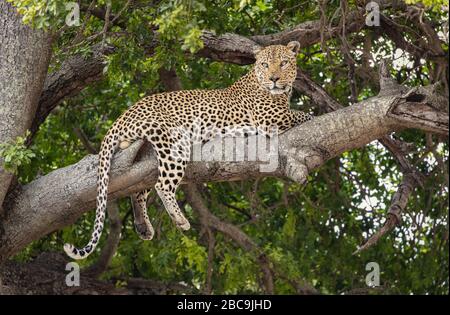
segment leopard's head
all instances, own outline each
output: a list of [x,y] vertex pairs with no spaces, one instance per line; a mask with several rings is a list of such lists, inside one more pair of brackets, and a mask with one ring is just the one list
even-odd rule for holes
[[263,48],[257,48],[254,50],[256,61],[254,68],[257,80],[261,87],[267,90],[272,94],[281,94],[289,92],[296,77],[297,72],[296,57],[300,47],[299,41],[292,41],[286,45],[274,45]]

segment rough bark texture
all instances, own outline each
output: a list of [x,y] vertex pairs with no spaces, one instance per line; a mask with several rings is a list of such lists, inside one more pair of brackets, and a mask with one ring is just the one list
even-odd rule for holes
[[[35,30],[22,24],[21,18],[16,12],[12,5],[4,0],[0,0],[0,92],[0,144],[14,140],[19,136],[24,135],[25,131],[29,128],[38,104],[39,97],[47,71],[51,54],[51,36],[47,33]],[[0,159],[0,209],[12,179],[12,175],[1,167],[4,160]]]

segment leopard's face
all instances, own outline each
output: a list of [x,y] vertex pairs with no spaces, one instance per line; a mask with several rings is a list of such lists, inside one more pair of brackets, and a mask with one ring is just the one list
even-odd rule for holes
[[266,47],[262,49],[257,49],[255,52],[256,63],[255,64],[255,71],[256,77],[261,87],[267,90],[274,95],[281,94],[289,92],[296,77],[297,71],[296,58],[300,45],[298,42],[294,41],[285,46],[286,45],[274,45]]

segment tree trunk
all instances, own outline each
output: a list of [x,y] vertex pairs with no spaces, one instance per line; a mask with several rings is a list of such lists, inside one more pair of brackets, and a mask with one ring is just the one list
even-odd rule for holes
[[[51,54],[51,37],[49,33],[34,29],[23,24],[20,17],[13,6],[4,0],[0,0],[0,117],[0,143],[13,141],[19,136],[23,135],[30,126],[35,114],[37,106],[46,76]],[[4,161],[0,158],[0,205],[2,204],[11,183],[12,175],[1,167]]]

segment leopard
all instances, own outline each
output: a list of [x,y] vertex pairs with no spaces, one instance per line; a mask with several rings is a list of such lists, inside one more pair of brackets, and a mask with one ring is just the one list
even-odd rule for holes
[[[111,126],[102,140],[98,157],[96,211],[94,227],[90,240],[84,248],[77,248],[71,244],[64,244],[64,250],[72,259],[84,259],[92,253],[98,244],[105,223],[110,168],[114,154],[118,149],[125,150],[135,141],[142,140],[149,142],[155,153],[158,164],[158,177],[154,187],[172,221],[182,231],[190,230],[190,223],[182,212],[176,200],[176,192],[183,179],[190,156],[190,144],[193,140],[182,133],[172,131],[181,128],[188,130],[195,128],[214,130],[210,132],[197,133],[196,141],[207,142],[218,134],[224,133],[224,129],[243,130],[243,136],[248,136],[249,127],[258,127],[261,131],[275,126],[280,134],[296,126],[312,119],[312,114],[289,108],[293,86],[297,73],[297,58],[300,48],[299,41],[291,41],[285,45],[255,46],[253,52],[255,63],[251,65],[249,71],[238,80],[227,87],[218,89],[200,89],[163,92],[146,96],[127,109]],[[147,213],[147,201],[151,189],[146,189],[132,195],[135,228],[140,238],[146,240],[152,239],[155,232]],[[193,123],[200,120],[200,125]]]

